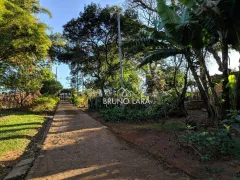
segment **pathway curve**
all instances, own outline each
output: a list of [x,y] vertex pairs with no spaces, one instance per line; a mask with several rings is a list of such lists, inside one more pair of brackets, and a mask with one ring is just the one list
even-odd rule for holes
[[164,170],[161,163],[135,147],[130,145],[123,140],[117,137],[104,126],[74,106],[68,103],[60,103],[49,132],[44,143],[41,155],[36,160],[26,179],[39,180],[43,179],[46,180],[62,180],[60,179],[69,180],[106,180],[110,179],[123,180],[175,180],[188,179],[177,175],[171,175]]

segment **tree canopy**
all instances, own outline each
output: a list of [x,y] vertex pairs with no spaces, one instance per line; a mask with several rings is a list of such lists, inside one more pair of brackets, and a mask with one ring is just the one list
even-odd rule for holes
[[[120,69],[118,43],[118,33],[117,29],[118,25],[117,20],[117,11],[122,10],[115,6],[112,7],[108,6],[103,8],[96,4],[92,3],[84,8],[84,12],[81,12],[79,17],[71,20],[65,25],[63,35],[69,42],[69,46],[66,48],[65,53],[60,54],[57,58],[64,62],[69,62],[72,74],[76,74],[80,71],[87,79],[85,82],[86,86],[96,89],[101,89],[103,95],[105,94],[105,90],[109,89],[114,90],[120,87],[119,73]],[[136,14],[133,10],[126,10],[121,17],[122,33],[123,38],[133,37],[133,36],[137,37],[137,35],[140,31],[141,27]],[[123,66],[125,67],[124,74],[124,81],[127,87],[131,85],[131,89],[136,89],[139,82],[140,81],[132,64],[129,60],[125,60]]]
[[48,56],[48,50],[52,43],[46,33],[47,25],[41,22],[36,18],[34,14],[39,13],[46,12],[50,14],[46,9],[40,7],[39,1],[35,0],[24,1],[24,3],[19,0],[11,0],[7,1],[1,1],[0,7],[2,10],[0,16],[0,61],[6,61],[14,63],[23,63],[35,60],[43,59]]

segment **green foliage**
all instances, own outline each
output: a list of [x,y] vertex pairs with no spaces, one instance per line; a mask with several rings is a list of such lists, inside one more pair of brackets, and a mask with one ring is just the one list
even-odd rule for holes
[[47,25],[39,21],[39,19],[34,16],[34,12],[35,13],[47,12],[47,10],[40,7],[38,0],[24,2],[24,5],[21,0],[16,0],[12,1],[4,0],[3,2],[1,1],[0,7],[4,11],[0,13],[0,61],[6,61],[19,64],[25,61],[29,58],[33,61],[36,61],[40,59],[46,58],[48,54],[48,49],[50,48],[51,44],[50,40],[46,33]]
[[217,130],[216,132],[212,132],[206,131],[196,132],[191,130],[191,127],[188,127],[188,130],[187,130],[185,135],[181,137],[185,140],[185,141],[195,147],[200,152],[201,156],[201,160],[207,160],[216,159],[222,156],[230,155],[234,155],[236,152],[240,152],[233,137],[231,137],[230,132],[228,128],[224,129]]
[[15,92],[26,92],[27,94],[34,93],[42,88],[43,84],[43,81],[45,81],[53,78],[53,73],[47,68],[41,68],[39,67],[35,68],[31,66],[23,66],[15,69],[11,68],[9,69],[8,73],[5,73],[0,82],[2,86]]
[[79,107],[83,107],[84,108],[88,107],[88,99],[89,95],[86,91],[85,93],[83,93],[77,96],[77,94],[74,94],[72,98],[72,102],[75,106]]
[[[129,104],[122,107],[114,106],[110,108],[103,107],[103,104],[102,99],[96,98],[95,97],[94,101],[90,101],[90,108],[97,110],[101,109],[100,110],[100,112],[107,121],[116,122],[120,121],[119,122],[123,121],[130,122],[158,121],[160,118],[167,117],[170,110],[174,107],[177,97],[176,92],[172,90],[168,92],[166,92],[160,93],[155,103],[150,105],[133,105]],[[95,107],[96,105],[97,103],[97,107]]]
[[66,46],[66,42],[67,42],[65,38],[64,38],[62,34],[58,33],[54,33],[49,36],[49,37],[52,43],[51,48],[49,50],[49,56],[52,61],[56,60],[58,54],[63,53],[64,49]]
[[157,50],[150,53],[150,55],[149,55],[145,58],[144,59],[139,65],[139,67],[141,67],[145,65],[153,62],[154,61],[158,61],[162,59],[169,58],[167,57],[175,56],[179,54],[182,54],[183,52],[179,50],[175,49],[160,49],[162,50]]
[[175,105],[175,101],[176,102],[178,97],[177,96],[176,92],[173,90],[168,90],[170,91],[161,92],[158,94],[157,99],[156,106],[167,105],[171,106]]
[[188,7],[188,8],[192,8],[192,7],[196,6],[197,2],[194,0],[179,0],[180,3]]
[[229,97],[231,102],[232,108],[236,109],[234,108],[236,108],[236,104],[235,100],[236,101],[237,85],[237,80],[235,75],[229,75],[228,77],[228,81],[227,88],[229,88]]
[[240,129],[239,131],[240,125],[240,115],[237,113],[240,111],[234,110],[228,110],[227,117],[228,118],[222,121],[222,122],[224,125],[229,127],[230,128],[235,130],[239,133],[240,133]]
[[53,111],[56,107],[58,103],[61,100],[57,97],[51,96],[44,96],[37,98],[34,100],[34,104],[32,108],[30,109],[34,112],[46,112]]
[[74,95],[71,100],[74,105],[78,107],[80,106],[80,101],[77,95]]
[[172,32],[175,30],[177,30],[170,25],[178,24],[180,20],[179,16],[178,16],[174,10],[170,8],[166,5],[166,1],[164,0],[158,0],[157,2],[157,6],[158,12],[161,17],[161,21],[163,25],[166,29],[168,32],[173,34],[177,32]]
[[115,122],[152,122],[157,121],[159,117],[162,117],[162,114],[157,111],[153,110],[152,107],[147,107],[143,109],[138,109],[134,108],[132,109],[129,107],[114,107],[116,108],[108,109],[104,109],[100,110],[100,112],[103,116],[106,121]]
[[60,82],[53,79],[51,80],[45,81],[43,82],[43,86],[40,91],[42,95],[43,94],[56,95],[61,91],[63,87]]
[[0,1],[0,23],[3,19],[2,15],[7,12],[5,5],[5,0],[1,0],[3,1]]
[[78,107],[88,107],[88,96],[86,95],[81,95],[78,97],[80,106]]
[[[84,11],[80,13],[79,17],[71,20],[64,27],[64,37],[70,42],[70,46],[65,48],[65,52],[58,55],[58,59],[63,62],[70,64],[71,72],[73,75],[77,75],[80,71],[85,77],[89,77],[84,82],[85,87],[95,90],[101,89],[103,95],[105,94],[104,90],[109,89],[120,89],[119,72],[120,72],[119,59],[119,52],[117,40],[118,36],[117,25],[118,27],[117,18],[117,13],[116,9],[121,9],[114,6],[113,7],[109,6],[103,8],[93,2],[85,7]],[[122,13],[121,18],[122,30],[122,35],[126,38],[136,36],[140,30],[141,26],[135,12],[132,10],[127,10]],[[131,89],[135,89],[139,86],[140,79],[137,74],[133,63],[127,59],[123,60],[124,76],[124,85]]]

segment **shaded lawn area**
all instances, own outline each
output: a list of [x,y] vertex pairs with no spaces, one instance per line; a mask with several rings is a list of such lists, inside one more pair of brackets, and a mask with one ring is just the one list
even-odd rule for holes
[[5,113],[1,114],[0,121],[0,158],[6,153],[10,151],[18,151],[20,154],[24,152],[25,148],[27,147],[30,142],[32,137],[36,135],[38,131],[38,129],[42,127],[42,123],[45,121],[45,117],[42,115],[37,115],[32,113],[26,112],[3,112]]

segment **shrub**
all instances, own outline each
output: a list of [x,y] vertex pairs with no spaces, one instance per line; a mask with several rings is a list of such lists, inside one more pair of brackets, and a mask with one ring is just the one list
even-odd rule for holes
[[32,111],[37,112],[41,112],[50,111],[54,110],[58,103],[60,99],[58,97],[50,96],[44,96],[37,98],[34,100],[34,104],[32,108]]
[[74,95],[72,98],[72,102],[75,106],[79,107],[80,103],[78,96]]
[[80,95],[78,98],[79,106],[77,107],[88,107],[88,99],[87,95],[83,94],[85,95]]
[[125,121],[129,122],[144,121],[157,121],[158,117],[162,117],[162,114],[156,111],[155,112],[153,108],[152,110],[150,105],[148,108],[144,109],[133,109],[125,107],[115,107],[111,109],[104,109],[100,110],[101,115],[102,114],[106,121],[116,122],[117,120],[118,122]]
[[88,107],[88,95],[86,94],[82,94],[78,96],[77,96],[76,92],[75,95],[74,93],[71,100],[74,105],[78,107]]
[[161,92],[158,94],[157,99],[157,104],[160,105],[168,104],[169,105],[174,105],[175,103],[178,99],[178,97],[175,91],[171,90],[163,92]]
[[228,110],[227,119],[226,119],[221,122],[225,125],[231,126],[230,127],[230,128],[235,130],[239,133],[240,132],[239,127],[240,129],[240,118],[239,111],[235,110]]
[[57,95],[63,88],[60,82],[57,81],[53,79],[53,80],[44,81],[43,84],[43,86],[40,91],[42,94]]
[[222,156],[231,155],[235,154],[235,153],[237,149],[236,142],[233,136],[232,138],[231,136],[228,128],[224,129],[220,129],[215,132],[201,131],[203,132],[196,132],[188,129],[184,135],[182,137],[187,144],[189,144],[194,147],[195,147],[197,151],[201,153],[201,159],[204,160],[216,159]]

